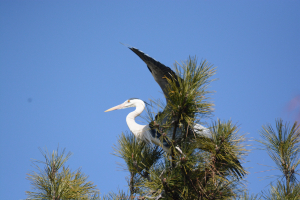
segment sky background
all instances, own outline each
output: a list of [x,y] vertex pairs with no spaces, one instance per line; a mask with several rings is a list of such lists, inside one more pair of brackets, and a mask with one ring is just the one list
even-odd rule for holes
[[[138,48],[167,66],[172,67],[175,61],[183,61],[190,56],[197,56],[199,60],[205,59],[217,68],[216,81],[211,84],[210,90],[216,91],[212,97],[215,104],[214,116],[207,121],[218,119],[231,120],[239,125],[241,134],[247,134],[250,140],[257,139],[262,125],[268,123],[275,124],[275,119],[280,117],[285,121],[293,122],[300,119],[300,54],[300,1],[294,1],[75,1],[39,1],[0,1],[0,195],[0,199],[26,199],[25,191],[31,189],[25,174],[34,170],[31,164],[32,159],[43,160],[39,147],[52,151],[60,147],[72,152],[73,156],[69,159],[68,164],[72,170],[80,168],[97,186],[103,194],[122,188],[126,190],[125,171],[120,171],[116,163],[123,161],[112,155],[112,148],[121,132],[129,130],[125,120],[126,115],[134,109],[128,109],[105,113],[104,111],[123,102],[129,98],[136,97],[146,101],[163,97],[161,90],[140,58],[120,43],[125,43]],[[250,192],[257,193],[266,188],[270,180],[262,180],[258,178],[279,173],[275,171],[264,173],[255,173],[269,169],[259,164],[274,165],[264,151],[253,150],[246,159],[244,166],[248,168],[250,173],[246,179]],[[258,147],[255,142],[249,141],[250,148],[254,149]]]

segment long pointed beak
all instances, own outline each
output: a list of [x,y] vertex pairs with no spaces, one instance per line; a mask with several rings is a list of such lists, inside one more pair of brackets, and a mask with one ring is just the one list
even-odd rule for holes
[[122,104],[119,105],[114,107],[113,107],[105,111],[106,112],[113,111],[114,110],[121,109],[125,106]]

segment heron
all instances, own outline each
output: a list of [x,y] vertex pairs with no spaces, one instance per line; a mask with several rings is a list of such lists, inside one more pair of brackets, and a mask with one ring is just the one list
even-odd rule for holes
[[[155,129],[153,121],[146,125],[141,125],[136,122],[135,119],[138,116],[143,112],[145,108],[145,104],[143,100],[136,98],[130,98],[123,103],[107,110],[105,112],[132,107],[135,107],[136,109],[127,115],[126,120],[128,126],[130,130],[135,136],[138,139],[146,142],[147,143],[152,143],[161,147],[167,154],[171,154],[170,147],[170,142],[165,136],[162,140],[162,135]],[[136,48],[132,47],[128,47],[131,50],[145,62],[150,72],[155,80],[161,88],[166,98],[168,98],[168,88],[169,82],[165,79],[173,77],[178,81],[179,77],[175,74],[175,72],[168,67]],[[194,129],[197,134],[200,134],[210,137],[210,131],[205,127],[199,124],[194,125]],[[174,147],[182,154],[181,150],[178,146]]]

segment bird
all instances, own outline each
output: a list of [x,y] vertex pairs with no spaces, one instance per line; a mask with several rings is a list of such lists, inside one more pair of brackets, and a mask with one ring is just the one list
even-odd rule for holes
[[[170,148],[171,144],[167,137],[161,138],[162,135],[155,129],[154,125],[154,121],[153,121],[146,125],[141,125],[136,122],[135,119],[138,116],[144,111],[145,107],[145,103],[143,100],[136,98],[130,98],[123,103],[119,105],[113,107],[105,111],[105,112],[132,107],[135,107],[136,109],[127,115],[126,120],[128,126],[130,130],[135,136],[138,139],[146,142],[147,143],[152,143],[161,147],[167,154],[171,154]],[[179,87],[178,80],[182,78],[177,76],[175,72],[168,67],[146,54],[138,49],[133,47],[129,47],[130,51],[131,50],[145,62],[148,68],[154,79],[160,86],[166,98],[168,98],[168,91],[167,89],[169,84],[166,78],[170,78],[174,77],[177,82],[177,86]],[[209,129],[199,124],[194,125],[194,129],[197,134],[201,134],[208,137],[211,135]],[[182,155],[182,150],[177,146],[175,147]]]

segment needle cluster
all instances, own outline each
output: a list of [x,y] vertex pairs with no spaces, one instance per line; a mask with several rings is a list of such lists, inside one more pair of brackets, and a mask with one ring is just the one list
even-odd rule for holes
[[276,120],[276,130],[269,124],[263,126],[260,132],[261,140],[257,140],[263,145],[263,149],[267,151],[270,157],[274,161],[275,165],[274,168],[280,171],[281,175],[277,176],[276,182],[270,185],[270,191],[262,193],[265,199],[300,199],[300,187],[299,180],[296,178],[299,177],[300,151],[300,127],[296,121],[291,127],[288,123],[283,123],[283,119],[278,119],[280,120]]
[[[73,172],[66,165],[67,160],[70,158],[71,154],[70,152],[65,155],[65,148],[60,154],[58,151],[54,151],[50,154],[47,150],[43,151],[40,149],[45,161],[33,161],[33,164],[37,170],[27,174],[27,178],[30,182],[32,187],[32,191],[26,191],[27,196],[28,194],[28,199],[36,199],[59,200],[63,199],[86,200],[91,200],[99,198],[99,192],[96,187],[92,182],[86,180],[89,178],[79,169]],[[41,163],[44,167],[42,168],[40,167]]]

